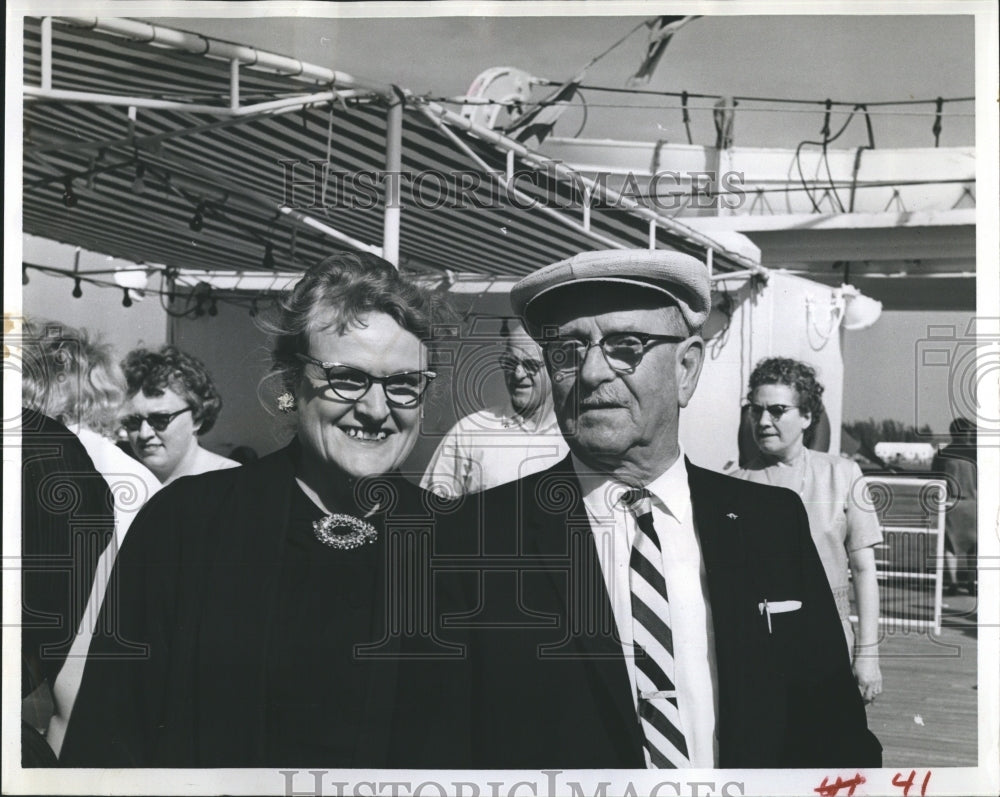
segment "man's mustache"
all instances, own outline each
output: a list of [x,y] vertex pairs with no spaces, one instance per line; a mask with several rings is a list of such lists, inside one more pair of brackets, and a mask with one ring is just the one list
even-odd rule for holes
[[575,408],[579,411],[583,411],[597,409],[618,408],[630,406],[629,398],[619,395],[618,391],[605,389],[599,389],[581,396],[577,390],[572,391],[567,398],[567,405]]

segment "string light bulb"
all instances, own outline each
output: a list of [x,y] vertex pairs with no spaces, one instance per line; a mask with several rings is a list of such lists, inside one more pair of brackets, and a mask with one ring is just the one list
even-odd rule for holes
[[25,286],[29,284],[30,280],[26,267],[22,267],[22,285]]
[[168,267],[164,270],[163,279],[167,289],[167,300],[170,305],[174,302],[176,297],[175,290],[178,273],[177,269]]
[[129,289],[124,287],[123,291],[123,295],[122,306],[128,308],[132,306],[133,302],[130,296]]
[[64,182],[64,192],[62,196],[62,201],[65,207],[72,208],[78,204],[78,199],[73,190],[73,178],[67,178]]
[[265,270],[273,270],[274,266],[273,245],[272,241],[268,241],[265,246],[265,250],[262,265]]
[[203,229],[204,223],[203,213],[205,209],[205,202],[201,200],[198,204],[194,213],[189,222],[189,226],[192,231],[197,232],[201,231]]
[[213,296],[210,301],[210,305],[208,311],[208,315],[214,317],[218,315],[217,299]]
[[72,296],[78,299],[82,297],[82,292],[81,279],[77,276],[74,280],[74,287],[72,292]]
[[136,166],[135,177],[132,186],[132,192],[137,195],[141,195],[145,189],[144,177],[146,168],[144,163],[139,162]]

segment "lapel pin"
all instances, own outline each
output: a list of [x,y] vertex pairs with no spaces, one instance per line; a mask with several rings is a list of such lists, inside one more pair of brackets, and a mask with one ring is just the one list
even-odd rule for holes
[[726,517],[733,520],[738,519],[738,515],[734,513],[727,513]]

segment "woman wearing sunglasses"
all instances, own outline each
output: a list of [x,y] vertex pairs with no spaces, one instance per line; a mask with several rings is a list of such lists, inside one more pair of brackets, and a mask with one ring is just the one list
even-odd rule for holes
[[[795,490],[803,500],[809,519],[811,532],[833,592],[851,653],[855,675],[865,702],[873,702],[882,690],[878,651],[879,629],[879,602],[874,547],[883,540],[878,518],[865,491],[859,466],[847,458],[808,449],[805,444],[823,410],[823,386],[817,381],[815,370],[805,363],[785,358],[771,358],[761,361],[750,375],[748,401],[753,434],[758,451],[746,467],[733,473],[736,477]],[[850,619],[850,582],[853,581],[859,631],[855,636]]]
[[222,402],[206,368],[198,359],[170,345],[155,351],[137,349],[129,353],[123,363],[128,391],[127,414],[120,420],[135,455],[165,485],[179,478],[225,468],[237,467],[240,463],[212,452],[200,445],[199,438],[212,428],[221,410]]
[[415,549],[428,550],[443,502],[402,478],[399,469],[416,440],[421,404],[436,373],[428,369],[426,345],[436,308],[428,295],[403,279],[389,263],[372,255],[345,253],[327,258],[306,272],[266,326],[275,339],[272,372],[280,384],[276,407],[295,423],[294,439],[286,448],[242,467],[178,481],[145,507],[121,555],[102,617],[113,629],[89,662],[61,761],[76,766],[292,767],[297,768],[461,767],[467,729],[460,717],[469,700],[461,696],[461,649],[442,642],[427,619],[441,608],[414,563]]

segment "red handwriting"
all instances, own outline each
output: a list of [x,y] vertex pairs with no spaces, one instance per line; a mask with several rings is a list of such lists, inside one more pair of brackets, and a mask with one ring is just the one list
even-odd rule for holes
[[[907,779],[903,781],[901,772],[897,772],[892,780],[892,785],[903,789],[903,797],[909,797],[910,789],[913,787],[917,771],[911,770]],[[927,771],[920,788],[920,796],[924,797],[931,775],[931,771]]]
[[828,783],[828,777],[825,776],[819,787],[815,788],[814,791],[823,797],[837,797],[841,789],[847,789],[847,797],[853,797],[856,788],[861,784],[866,782],[866,779],[858,773],[852,779],[844,780],[838,776],[835,783]]

